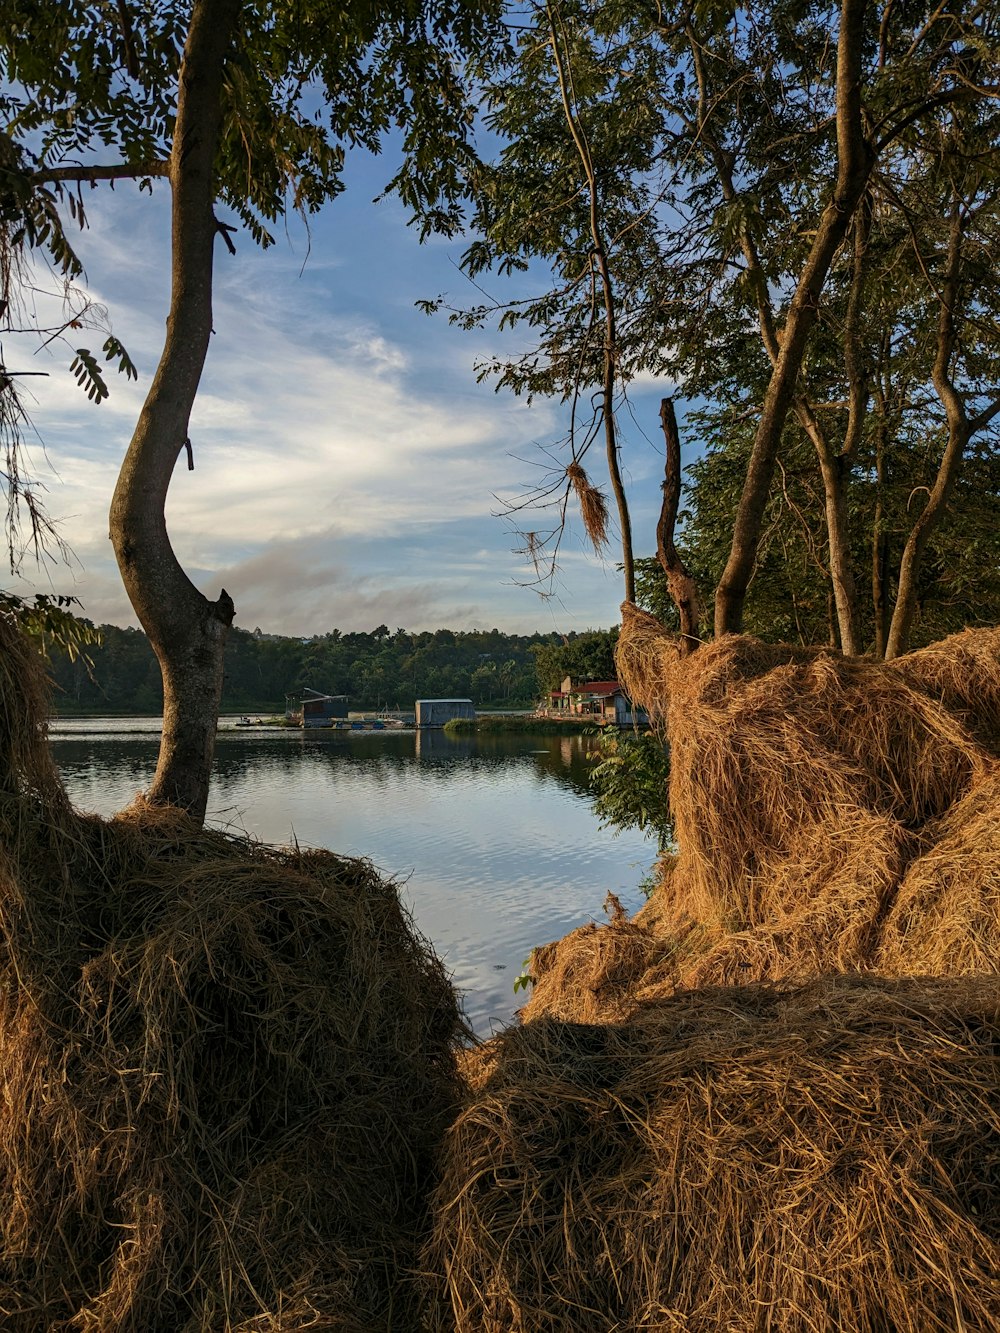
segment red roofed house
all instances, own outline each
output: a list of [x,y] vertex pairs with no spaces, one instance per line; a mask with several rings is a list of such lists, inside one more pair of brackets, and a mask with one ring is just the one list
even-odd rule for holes
[[[623,688],[616,680],[579,682],[575,684],[569,676],[562,681],[560,690],[551,691],[549,709],[556,714],[590,717],[596,722],[624,725],[632,722],[632,705]],[[640,713],[638,721],[645,722],[645,717]]]

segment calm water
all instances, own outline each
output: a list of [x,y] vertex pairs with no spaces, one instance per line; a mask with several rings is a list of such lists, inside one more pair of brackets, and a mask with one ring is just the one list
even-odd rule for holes
[[[208,822],[250,833],[266,841],[325,847],[342,854],[364,856],[402,884],[402,895],[422,932],[432,940],[463,996],[467,1015],[481,1036],[511,1019],[519,1000],[511,986],[531,948],[601,915],[604,896],[611,889],[630,910],[642,901],[637,885],[654,858],[654,844],[631,832],[616,837],[600,828],[587,800],[586,753],[595,742],[587,737],[512,736],[452,739],[440,732],[362,733],[235,729],[230,718],[220,726]],[[107,815],[127,803],[149,783],[156,762],[159,719],[57,720],[51,730],[53,749],[73,801],[82,809]]]

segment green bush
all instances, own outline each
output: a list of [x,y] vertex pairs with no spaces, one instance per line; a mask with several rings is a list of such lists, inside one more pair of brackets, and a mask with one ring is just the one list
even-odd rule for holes
[[602,735],[590,777],[594,809],[603,826],[618,830],[636,828],[644,832],[655,831],[660,852],[667,850],[673,842],[673,827],[668,803],[669,753],[661,738],[651,732],[607,732]]

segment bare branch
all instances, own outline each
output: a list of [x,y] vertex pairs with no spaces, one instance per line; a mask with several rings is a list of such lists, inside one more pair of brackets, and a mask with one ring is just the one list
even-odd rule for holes
[[588,140],[577,111],[575,95],[572,88],[572,75],[563,52],[566,41],[564,26],[551,1],[547,2],[550,41],[564,114],[588,184],[590,208],[590,227],[593,246],[592,263],[599,276],[604,309],[603,387],[602,414],[605,436],[606,456],[612,490],[617,503],[622,546],[626,602],[635,602],[635,583],[630,516],[621,473],[614,409],[615,387],[618,379],[615,295],[605,242],[596,174]]
[[685,656],[699,645],[699,606],[696,587],[675,546],[674,535],[681,489],[681,454],[679,434],[672,399],[664,398],[661,402],[660,417],[666,445],[665,474],[662,489],[663,499],[657,527],[657,556],[666,578],[668,589],[680,615],[681,642],[680,649]]
[[163,160],[132,164],[94,165],[86,166],[82,164],[45,168],[28,174],[28,178],[33,185],[69,182],[91,182],[154,178],[166,178],[169,173],[169,161]]

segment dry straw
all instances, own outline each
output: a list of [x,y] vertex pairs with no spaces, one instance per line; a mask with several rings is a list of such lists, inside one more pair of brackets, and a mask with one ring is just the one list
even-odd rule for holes
[[811,1333],[946,1333],[1000,1328],[1000,992],[992,979],[903,981],[839,977],[784,994],[762,986],[683,993],[639,1008],[628,1023],[593,1025],[543,1018],[500,1036],[485,1081],[451,1131],[428,1268],[442,1274],[435,1327],[441,1333]]
[[680,854],[661,863],[659,889],[633,920],[611,896],[606,926],[589,925],[533,954],[535,985],[522,1028],[495,1038],[473,1063],[469,1104],[451,1132],[428,1268],[441,1273],[435,1327],[443,1333],[834,1333],[939,1333],[1000,1328],[1000,763],[1000,633],[967,632],[894,664],[875,664],[730,636],[685,657],[653,618],[626,607],[618,650],[619,677],[664,728],[672,748],[671,798]]
[[441,1140],[458,1100],[455,1048],[462,1031],[455,998],[440,966],[402,911],[395,891],[367,863],[326,854],[275,850],[199,829],[180,814],[138,806],[111,822],[76,815],[63,798],[44,745],[45,696],[36,659],[7,621],[0,622],[0,1037],[0,1326],[7,1333],[62,1329],[91,1333],[259,1333],[318,1328],[367,1333],[418,1328],[415,1267]]
[[578,501],[585,530],[595,550],[599,554],[607,543],[608,510],[605,496],[589,479],[582,465],[575,460],[566,467],[566,475],[572,486]]
[[653,902],[631,922],[618,915],[605,927],[588,927],[535,954],[532,972],[539,980],[525,1014],[618,1020],[642,999],[670,994],[676,985],[730,984],[762,979],[802,981],[826,971],[871,968],[890,975],[996,973],[1000,968],[1000,836],[996,814],[1000,798],[1000,631],[968,631],[891,663],[846,660],[828,651],[764,644],[745,636],[727,636],[686,657],[654,618],[626,606],[618,649],[619,674],[632,696],[649,709],[668,737],[671,750],[671,800],[681,855],[663,875]]

